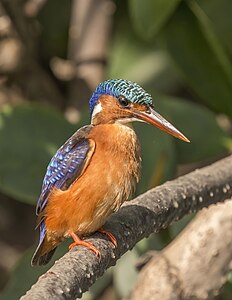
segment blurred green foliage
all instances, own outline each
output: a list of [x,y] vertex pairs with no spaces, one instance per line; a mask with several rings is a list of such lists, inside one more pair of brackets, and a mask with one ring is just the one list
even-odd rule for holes
[[152,40],[157,33],[161,30],[164,25],[171,16],[180,2],[182,0],[157,0],[155,1],[151,0],[147,0],[143,2],[138,0],[129,0],[129,13],[131,17],[133,25],[136,31],[142,39],[148,40]]
[[[232,115],[232,20],[231,16],[232,0],[143,0],[133,0],[127,1],[119,0],[114,2],[118,8],[116,12],[107,72],[107,77],[118,78],[126,78],[137,82],[154,95],[156,108],[191,140],[191,144],[185,144],[153,128],[143,124],[135,124],[142,146],[143,169],[142,178],[137,190],[137,194],[174,177],[179,164],[189,164],[214,159],[228,153],[228,145],[231,145],[231,136],[217,121],[218,112],[230,119]],[[89,122],[85,112],[80,122],[74,125],[69,124],[62,115],[50,108],[45,108],[38,105],[13,107],[7,106],[0,112],[0,190],[20,201],[35,204],[37,199],[47,163],[56,150],[77,128]],[[48,1],[41,13],[39,20],[42,28],[41,41],[42,46],[40,55],[49,66],[49,58],[56,55],[65,56],[68,37],[68,25],[71,6],[70,1]],[[118,263],[113,273],[107,274],[107,279],[102,281],[100,291],[109,284],[110,278],[114,280],[117,292],[120,297],[125,296],[132,286],[136,276],[133,266],[137,257],[149,249],[161,249],[186,225],[186,220],[177,224],[168,231],[140,242],[136,248]],[[16,267],[15,272],[5,292],[8,300],[18,298],[36,279],[46,269],[33,269],[28,265],[31,252],[27,252]],[[228,283],[221,299],[231,299],[232,295],[231,281]],[[100,293],[97,287],[98,292],[89,294],[85,299],[93,299],[95,295]]]
[[208,18],[200,7],[195,2],[191,1],[189,6],[182,4],[163,31],[163,40],[167,50],[183,74],[186,80],[194,91],[206,102],[209,107],[219,112],[226,113],[232,116],[231,93],[232,95],[232,69],[231,62],[224,49],[219,39],[214,32]]
[[1,146],[0,151],[0,189],[5,193],[19,200],[33,204],[38,196],[46,167],[51,157],[56,151],[63,141],[69,137],[70,133],[76,129],[73,125],[69,124],[63,117],[54,111],[37,105],[35,106],[19,106],[15,107],[5,106],[0,113],[0,122],[1,126],[0,133],[0,142]]

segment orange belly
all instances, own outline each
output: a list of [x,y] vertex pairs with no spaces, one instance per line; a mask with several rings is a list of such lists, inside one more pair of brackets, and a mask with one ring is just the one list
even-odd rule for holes
[[[45,212],[45,222],[48,232],[53,232],[57,237],[66,236],[69,229],[75,232],[80,236],[85,236],[97,230],[103,225],[110,214],[118,209],[125,200],[127,200],[134,189],[139,177],[140,161],[138,161],[137,149],[135,143],[129,147],[125,139],[125,145],[117,143],[117,139],[109,142],[114,147],[108,147],[104,138],[104,134],[99,135],[98,132],[97,136],[102,138],[93,137],[96,143],[96,148],[90,162],[83,175],[79,178],[65,191],[55,190],[51,193]],[[119,151],[123,147],[124,151]],[[116,147],[113,143],[119,145]]]

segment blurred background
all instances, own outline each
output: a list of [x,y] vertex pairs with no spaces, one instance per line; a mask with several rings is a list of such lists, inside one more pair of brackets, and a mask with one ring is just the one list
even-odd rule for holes
[[[157,185],[228,155],[232,150],[232,0],[130,0],[126,1],[122,0],[0,0],[0,7],[0,254],[0,281],[1,299],[17,299],[54,263],[54,259],[48,267],[30,267],[30,260],[37,243],[38,235],[34,230],[36,220],[35,205],[39,195],[43,177],[50,159],[60,145],[81,126],[90,122],[88,103],[90,95],[100,81],[110,78],[123,78],[137,82],[153,95],[156,110],[169,120],[191,140],[190,144],[183,143],[166,134],[144,124],[135,124],[137,133],[141,137],[143,165],[142,179],[137,189],[137,195]],[[162,232],[140,242],[100,279],[95,284],[90,291],[84,295],[83,299],[123,299],[132,288],[137,276],[136,265],[139,256],[150,250],[161,250],[183,229],[193,216],[188,216]],[[218,298],[222,300],[232,299],[232,276],[228,276],[228,281]],[[63,243],[56,254],[56,259],[67,251],[67,243]]]

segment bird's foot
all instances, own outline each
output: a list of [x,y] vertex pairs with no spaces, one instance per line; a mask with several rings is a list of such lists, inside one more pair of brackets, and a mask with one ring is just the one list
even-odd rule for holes
[[73,238],[74,242],[75,243],[73,243],[69,246],[69,250],[76,246],[81,245],[89,249],[95,253],[96,255],[96,256],[100,257],[100,251],[90,242],[84,241],[79,238],[74,232],[69,230],[68,232],[71,237]]
[[117,240],[114,235],[110,232],[102,228],[101,228],[97,230],[99,231],[97,232],[99,232],[107,236],[110,241],[111,241],[116,248],[117,245]]

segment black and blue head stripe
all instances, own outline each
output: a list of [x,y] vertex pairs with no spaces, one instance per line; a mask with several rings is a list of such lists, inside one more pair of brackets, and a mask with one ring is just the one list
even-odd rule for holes
[[152,105],[152,98],[150,94],[146,92],[143,88],[136,83],[127,80],[121,79],[115,79],[113,80],[108,80],[101,83],[98,86],[92,95],[90,99],[90,111],[92,115],[92,113],[94,108],[100,96],[105,94],[117,97],[121,95],[128,99],[131,102],[141,104]]

